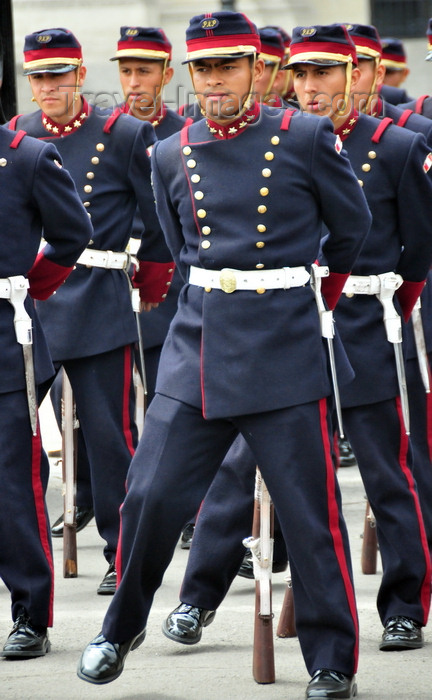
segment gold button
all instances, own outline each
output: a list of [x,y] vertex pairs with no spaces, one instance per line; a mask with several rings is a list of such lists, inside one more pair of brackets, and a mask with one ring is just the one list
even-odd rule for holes
[[259,205],[257,209],[258,213],[262,214],[267,212],[267,207],[264,205]]
[[84,207],[89,207],[91,203],[87,201],[83,202]]
[[272,146],[273,145],[278,145],[280,143],[280,139],[279,136],[273,136],[271,139]]
[[200,175],[197,174],[193,174],[191,177],[191,180],[193,183],[197,183],[201,180]]
[[96,150],[100,152],[103,152],[105,148],[105,145],[102,143],[98,143],[96,146]]
[[209,240],[205,240],[201,242],[201,247],[205,249],[207,249],[211,246],[211,242]]
[[91,214],[92,213],[88,212],[87,213],[89,217],[90,218],[91,218]]
[[205,287],[205,292],[211,292],[212,290],[212,288],[210,287]]
[[94,179],[95,176],[93,172],[89,171],[91,172],[88,172],[86,176],[88,180],[89,179]]
[[7,159],[5,158],[1,158],[0,161],[0,165],[1,167],[5,167],[7,164]]
[[91,193],[92,191],[92,186],[90,185],[85,185],[84,187],[84,191],[87,193]]
[[274,159],[274,154],[270,151],[268,152],[266,152],[264,156],[267,161],[270,161]]
[[265,243],[261,241],[259,241],[256,243],[256,247],[259,248],[263,248],[265,245]]
[[189,159],[186,164],[187,164],[188,167],[192,169],[196,167],[196,161],[193,159]]
[[196,191],[194,194],[195,199],[200,200],[202,200],[204,197],[204,193],[201,191]]
[[354,297],[354,293],[347,293],[344,295],[348,298],[352,298]]
[[371,159],[375,159],[377,156],[376,152],[374,151],[369,151],[368,153],[368,157]]
[[266,290],[265,288],[259,288],[255,291],[259,294],[264,294]]
[[167,281],[166,284],[166,286],[170,286],[171,285],[171,281]]
[[202,209],[198,209],[197,212],[197,216],[200,218],[205,218],[207,214],[206,210]]
[[91,163],[95,165],[99,164],[100,161],[99,157],[95,156],[93,158],[92,156]]
[[371,169],[371,165],[368,163],[366,163],[362,165],[362,170],[365,172],[369,172]]
[[259,263],[255,266],[256,268],[257,269],[261,269],[265,267],[263,263]]
[[91,239],[90,238],[88,245],[90,245],[94,244],[94,241]]
[[209,235],[211,232],[211,228],[208,226],[203,226],[202,229],[202,234],[205,235]]
[[262,187],[260,190],[261,197],[262,196],[267,196],[269,193],[269,189],[266,187]]
[[161,297],[163,299],[165,299],[167,296],[166,292],[165,294],[162,294]]
[[365,186],[364,185],[363,181],[360,179],[358,181],[361,187]]
[[268,228],[264,225],[262,224],[258,224],[260,225],[257,225],[257,230],[260,232],[265,232],[267,229]]
[[187,156],[191,154],[192,150],[190,147],[191,146],[185,146],[183,149],[183,154]]
[[168,273],[173,273],[174,272],[174,268],[170,268],[169,270],[168,268]]
[[271,170],[268,168],[264,168],[262,171],[262,175],[267,178],[271,176]]

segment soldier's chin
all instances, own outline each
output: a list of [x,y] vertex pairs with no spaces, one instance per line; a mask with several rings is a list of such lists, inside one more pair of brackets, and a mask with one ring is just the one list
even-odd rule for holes
[[207,116],[212,119],[220,121],[229,120],[235,118],[238,111],[238,106],[234,106],[231,102],[223,102],[209,98],[206,98],[204,105],[204,110]]

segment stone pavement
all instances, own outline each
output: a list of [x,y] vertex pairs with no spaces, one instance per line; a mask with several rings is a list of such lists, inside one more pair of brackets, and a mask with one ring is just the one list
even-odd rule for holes
[[[204,629],[202,641],[192,648],[175,643],[162,636],[161,625],[165,617],[178,603],[178,593],[188,554],[178,546],[161,588],[157,593],[149,620],[147,637],[143,645],[128,656],[123,674],[112,684],[93,686],[77,679],[75,670],[82,649],[98,632],[110,598],[96,595],[96,589],[107,568],[102,552],[103,544],[93,521],[78,536],[78,578],[63,579],[62,539],[53,540],[56,574],[54,627],[50,632],[52,650],[46,657],[22,661],[0,660],[0,699],[5,700],[256,700],[302,700],[309,677],[304,666],[297,639],[275,639],[276,683],[259,686],[252,678],[252,650],[254,607],[254,583],[238,576],[210,627]],[[377,649],[382,630],[375,606],[375,599],[381,572],[379,559],[377,575],[361,574],[360,561],[365,504],[363,487],[356,467],[340,469],[339,477],[343,494],[344,512],[350,534],[361,632],[360,661],[358,676],[359,698],[371,700],[432,700],[432,634],[428,626],[425,631],[425,647],[420,650],[382,653]],[[52,460],[52,470],[48,494],[48,506],[53,521],[62,510],[61,467]],[[0,582],[0,639],[2,644],[11,628],[9,592]],[[285,573],[273,576],[274,632],[276,628],[285,590]],[[42,410],[42,426],[47,449],[58,446],[58,435],[48,412]]]

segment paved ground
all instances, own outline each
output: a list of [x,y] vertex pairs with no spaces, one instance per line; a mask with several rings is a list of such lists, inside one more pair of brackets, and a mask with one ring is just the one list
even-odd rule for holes
[[[128,657],[124,673],[116,682],[103,686],[92,686],[79,680],[74,672],[82,649],[99,631],[109,598],[96,595],[96,589],[107,568],[102,553],[102,543],[93,521],[78,537],[78,578],[65,580],[62,576],[62,540],[54,540],[56,575],[55,624],[50,634],[53,650],[44,658],[22,661],[0,660],[0,698],[6,700],[253,700],[302,700],[308,677],[296,639],[275,639],[276,684],[258,686],[252,678],[252,655],[254,592],[254,583],[238,577],[211,626],[204,630],[202,642],[192,648],[176,644],[165,638],[160,631],[162,621],[178,603],[178,593],[188,554],[178,547],[152,609],[146,642]],[[350,533],[355,573],[361,632],[360,665],[358,675],[359,698],[374,700],[432,700],[432,633],[428,627],[425,632],[426,646],[421,650],[387,653],[377,650],[382,629],[375,608],[375,598],[380,579],[380,567],[376,575],[364,576],[360,569],[361,539],[365,505],[363,488],[356,467],[340,470],[340,479],[344,500],[344,511]],[[60,467],[53,462],[48,497],[50,514],[54,520],[62,509]],[[0,582],[0,639],[6,638],[11,626],[9,594]],[[285,590],[284,574],[274,575],[273,596],[276,628]],[[47,447],[58,446],[58,437],[48,411],[41,411]]]

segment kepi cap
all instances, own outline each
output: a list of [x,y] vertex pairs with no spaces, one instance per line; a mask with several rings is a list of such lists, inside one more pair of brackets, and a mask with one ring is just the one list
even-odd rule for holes
[[259,53],[261,45],[258,29],[244,14],[235,12],[222,11],[192,16],[186,35],[187,53],[185,63],[201,59],[222,58],[238,58]]
[[267,26],[259,29],[260,40],[261,44],[260,56],[266,64],[280,64],[284,60],[285,54],[285,48],[282,36],[278,29]]
[[388,37],[381,39],[382,49],[382,57],[381,62],[386,68],[394,70],[402,70],[407,68],[407,62],[405,49],[402,40],[395,38]]
[[377,30],[373,25],[353,24],[344,24],[347,30],[356,47],[357,59],[380,59],[382,52],[381,40]]
[[53,28],[37,31],[25,37],[24,52],[23,74],[28,75],[48,72],[60,74],[69,72],[74,70],[82,64],[82,47],[72,32],[63,28]]
[[294,28],[290,46],[290,57],[286,67],[291,68],[294,64],[303,63],[332,66],[332,65],[357,64],[356,48],[345,27],[341,24],[319,25],[306,27],[300,26]]
[[120,29],[120,38],[117,44],[117,51],[114,57],[110,58],[111,61],[118,60],[122,58],[131,58],[153,60],[171,60],[172,56],[172,46],[164,32],[161,28],[145,27],[134,27],[122,26]]

